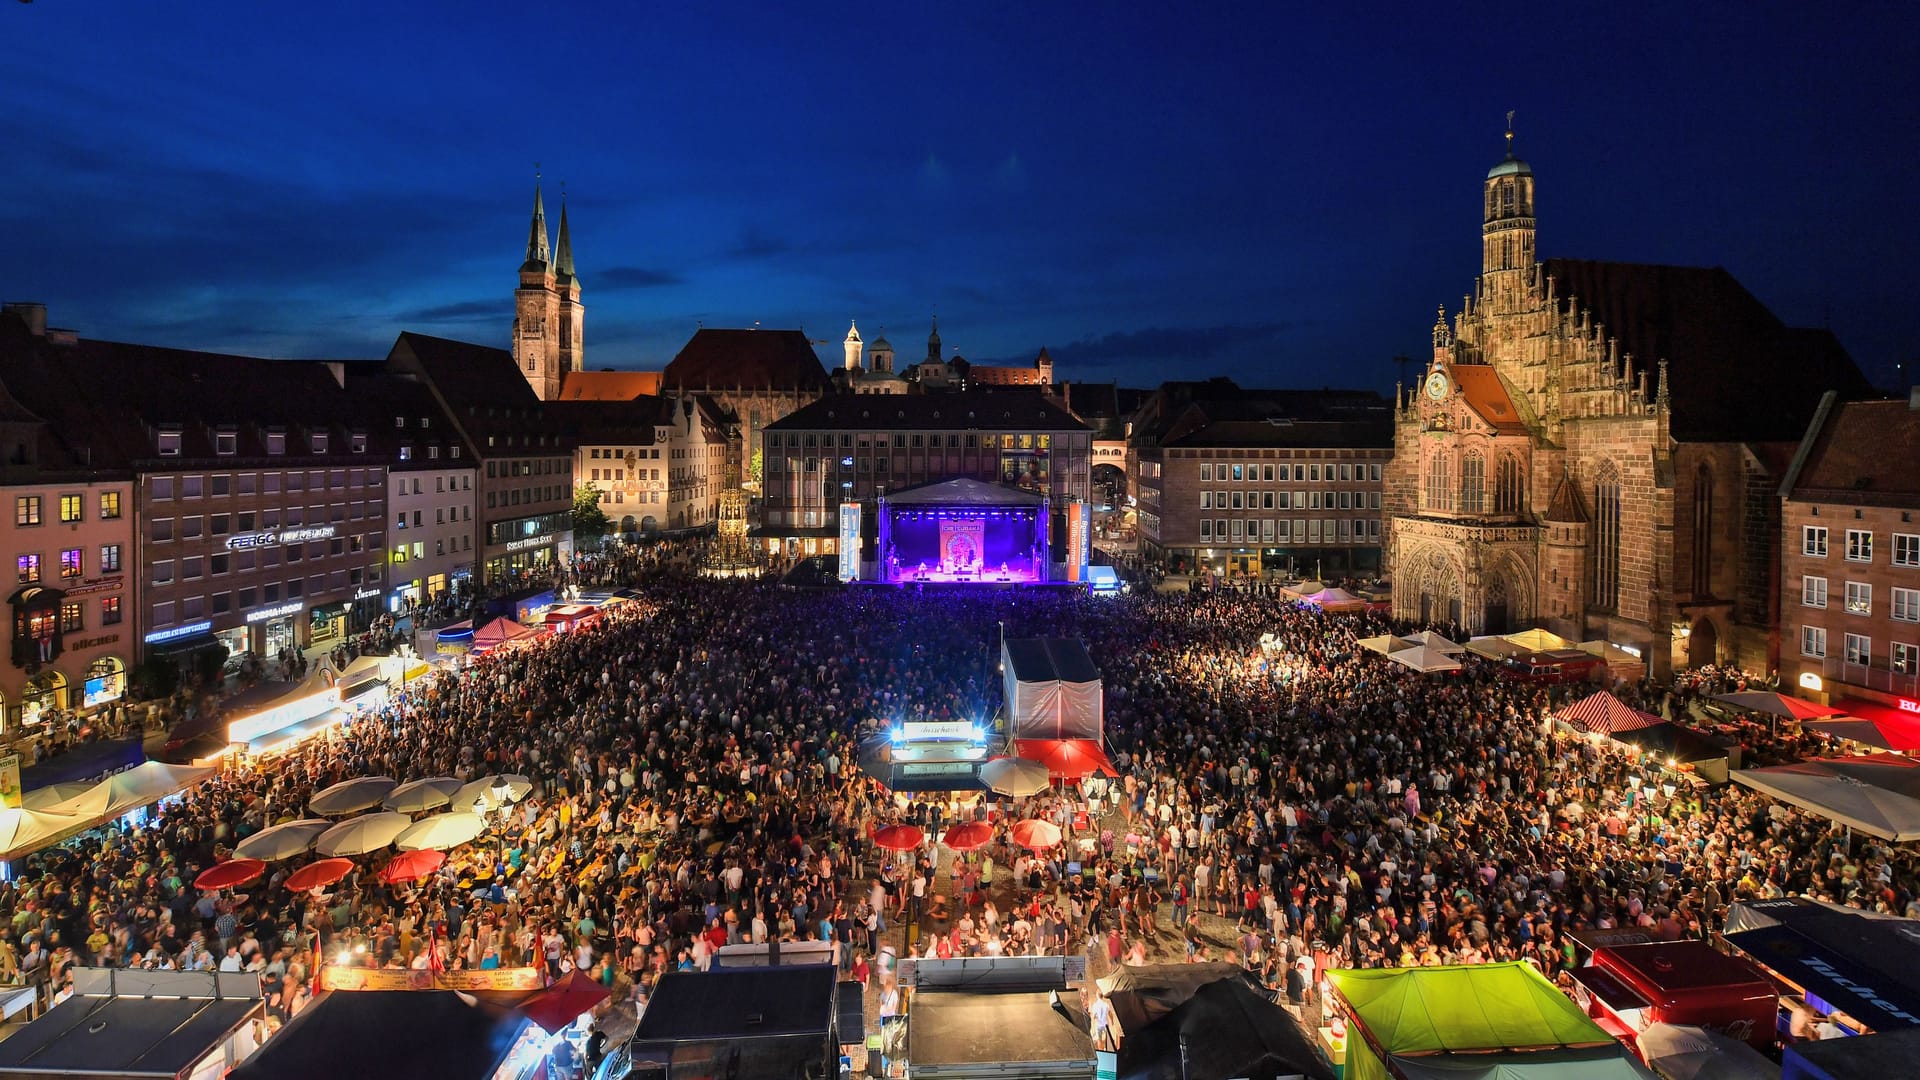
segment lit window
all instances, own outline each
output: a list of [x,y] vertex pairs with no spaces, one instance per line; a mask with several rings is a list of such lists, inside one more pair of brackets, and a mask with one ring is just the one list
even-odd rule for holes
[[78,578],[83,574],[82,559],[82,549],[78,548],[72,549],[63,549],[60,554],[60,574],[62,578]]
[[1871,609],[1872,586],[1868,583],[1848,581],[1845,586],[1845,609],[1849,614],[1860,615],[1870,615]]
[[101,519],[118,519],[121,515],[120,492],[101,492],[99,502],[100,510],[99,515]]
[[1846,557],[1847,561],[1872,562],[1872,532],[1867,530],[1848,530],[1846,536]]
[[75,523],[82,520],[83,510],[83,497],[79,494],[62,494],[60,498],[60,522],[65,523]]
[[101,625],[108,625],[119,624],[122,620],[121,597],[112,596],[101,599]]
[[30,584],[40,582],[40,554],[22,554],[17,558],[18,578],[18,584]]
[[42,524],[42,496],[21,496],[16,498],[16,526],[36,526]]

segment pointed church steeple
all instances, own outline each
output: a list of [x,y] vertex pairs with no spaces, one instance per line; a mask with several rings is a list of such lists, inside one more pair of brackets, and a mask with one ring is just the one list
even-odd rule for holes
[[942,343],[938,332],[937,315],[933,315],[931,322],[931,330],[928,341],[927,354],[927,361],[937,363],[942,359]]
[[562,205],[554,258],[554,270],[556,278],[565,281],[570,281],[576,276],[571,246],[565,193],[563,184],[562,197]]
[[522,273],[547,270],[550,260],[548,236],[541,186],[537,172],[536,181],[536,191],[525,261],[521,269]]

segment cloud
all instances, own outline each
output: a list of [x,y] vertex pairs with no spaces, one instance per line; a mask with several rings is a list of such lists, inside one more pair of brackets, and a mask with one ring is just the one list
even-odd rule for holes
[[596,289],[612,291],[663,287],[684,284],[684,279],[675,273],[634,266],[617,266],[594,272],[586,283]]
[[399,317],[403,323],[422,322],[462,322],[480,318],[498,318],[509,309],[510,301],[498,297],[490,299],[463,301],[419,309],[402,313]]
[[766,259],[792,251],[793,246],[790,241],[756,225],[748,225],[743,228],[739,239],[728,253],[734,257],[752,259]]
[[1290,326],[1282,321],[1261,323],[1176,327],[1154,327],[1084,337],[1050,351],[1062,365],[1089,367],[1122,366],[1143,360],[1176,364],[1213,360],[1222,355],[1248,348],[1273,344]]

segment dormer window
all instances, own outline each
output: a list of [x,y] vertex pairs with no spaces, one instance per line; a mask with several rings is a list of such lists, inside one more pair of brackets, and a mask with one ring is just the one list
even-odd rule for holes
[[396,429],[405,429],[405,420],[404,416],[396,416]]
[[315,432],[310,435],[311,454],[322,455],[328,453],[329,438],[328,434],[323,432]]
[[366,452],[367,446],[367,435],[364,433],[353,433],[350,437],[350,452],[354,454],[362,454]]
[[237,452],[237,431],[231,430],[220,430],[215,433],[215,446],[216,454],[220,456],[234,456]]
[[427,429],[430,425],[430,417],[423,417],[420,418],[419,427],[422,429]]
[[182,432],[177,429],[164,429],[158,432],[157,439],[157,448],[160,456],[179,456],[181,452]]
[[399,449],[399,460],[404,461],[408,461],[412,459],[412,446],[409,444],[402,444]]
[[461,449],[460,445],[456,443],[450,447],[450,457],[454,459],[459,459],[461,456]]
[[265,436],[267,453],[271,456],[283,456],[286,451],[286,434],[281,431],[268,431]]

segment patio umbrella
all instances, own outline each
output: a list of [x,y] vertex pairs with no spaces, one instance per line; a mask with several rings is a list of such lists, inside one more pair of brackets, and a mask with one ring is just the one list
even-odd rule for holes
[[384,848],[412,824],[405,815],[392,812],[383,812],[352,819],[334,826],[317,838],[314,849],[323,856],[350,856],[361,855]]
[[1045,766],[1052,777],[1068,780],[1077,780],[1096,773],[1112,777],[1118,774],[1096,740],[1056,739],[1038,739],[1034,740],[1016,740],[1016,749],[1019,757],[1038,762]]
[[967,822],[948,828],[941,841],[949,848],[957,852],[969,851],[984,846],[992,840],[992,829],[982,822]]
[[382,804],[386,810],[405,813],[418,813],[448,805],[453,793],[462,786],[458,779],[450,777],[433,777],[400,784],[388,793]]
[[1697,1026],[1654,1023],[1638,1034],[1636,1041],[1643,1058],[1656,1073],[1671,1080],[1738,1080],[1777,1072],[1777,1068],[1750,1046],[1723,1033]]
[[311,850],[316,839],[335,823],[319,819],[301,819],[269,827],[244,839],[235,847],[234,854],[238,857],[258,859],[270,862],[295,857]]
[[1059,827],[1050,822],[1037,819],[1025,819],[1014,824],[1011,831],[1015,842],[1032,850],[1043,850],[1058,845],[1061,841],[1061,832]]
[[1808,720],[1825,718],[1844,714],[1844,710],[1830,707],[1771,691],[1718,694],[1711,699],[1748,711],[1762,713],[1775,717]]
[[210,891],[236,887],[258,878],[264,871],[266,863],[258,859],[238,858],[217,864],[197,876],[194,882],[195,888]]
[[920,846],[924,839],[924,833],[919,828],[909,825],[890,825],[875,830],[871,838],[877,847],[894,851],[910,851]]
[[286,879],[285,884],[289,890],[297,893],[322,888],[340,881],[354,870],[354,863],[348,858],[329,858],[314,862],[296,871]]
[[1047,766],[1040,762],[1014,757],[994,758],[982,765],[979,775],[989,788],[996,793],[1013,797],[1026,797],[1046,789],[1051,784]]
[[502,805],[519,801],[531,790],[531,782],[524,777],[510,774],[478,778],[462,786],[451,796],[449,807],[457,811],[489,812]]
[[609,988],[577,969],[553,985],[522,1002],[517,1010],[549,1033],[557,1033],[610,996]]
[[417,880],[432,873],[445,863],[446,857],[442,851],[422,849],[403,852],[388,862],[377,874],[378,880],[389,884]]
[[1881,754],[1868,756],[1804,760],[1787,765],[1732,771],[1731,779],[1856,831],[1895,842],[1920,840],[1920,762],[1900,755]]
[[373,776],[356,778],[336,784],[312,796],[308,805],[309,810],[317,816],[334,816],[366,810],[379,805],[399,783],[390,777]]
[[469,842],[485,831],[487,823],[480,815],[468,812],[455,812],[429,817],[413,823],[395,837],[392,844],[402,852],[428,849],[444,851]]

